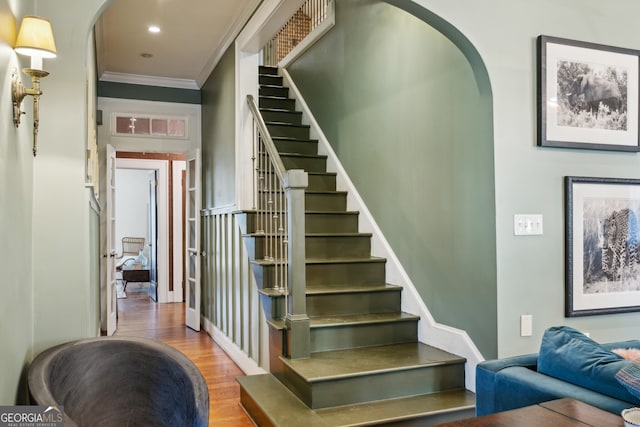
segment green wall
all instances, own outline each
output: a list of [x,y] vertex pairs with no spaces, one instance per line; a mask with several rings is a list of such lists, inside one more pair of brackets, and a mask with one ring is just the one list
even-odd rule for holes
[[202,192],[204,209],[218,207],[229,206],[235,202],[235,53],[233,43],[227,50],[216,67],[203,86],[201,91],[202,95],[202,173],[203,181]]
[[[31,360],[32,352],[33,310],[32,259],[32,226],[33,164],[30,146],[30,137],[28,127],[23,124],[18,130],[13,126],[11,104],[11,73],[14,68],[21,69],[17,56],[12,50],[16,29],[16,15],[32,12],[24,2],[10,2],[6,0],[0,0],[0,234],[2,241],[0,245],[0,269],[2,276],[0,283],[0,315],[0,405],[9,405],[21,400],[24,404],[24,396],[21,392],[20,377],[24,367]],[[15,5],[16,9],[11,9],[11,4]]]
[[[496,218],[495,234],[497,267],[498,353],[503,356],[537,351],[543,331],[550,326],[566,324],[587,332],[598,341],[613,341],[638,338],[639,313],[564,318],[564,199],[563,176],[580,176],[640,178],[640,154],[586,150],[542,148],[536,146],[536,37],[541,34],[640,50],[640,35],[637,18],[640,13],[640,3],[633,0],[617,0],[610,2],[595,0],[543,0],[532,2],[521,0],[493,0],[482,2],[467,0],[444,2],[437,0],[405,0],[401,3],[421,5],[454,27],[468,38],[485,63],[492,89],[493,111]],[[513,236],[513,214],[539,213],[544,215],[544,234],[540,236]],[[533,318],[533,336],[520,337],[520,318],[521,314],[531,314]],[[481,317],[483,313],[476,310],[475,315]]]
[[[2,273],[0,307],[0,404],[26,403],[24,382],[19,379],[34,356],[45,348],[70,340],[95,335],[97,329],[97,291],[89,287],[95,283],[95,232],[96,217],[89,207],[90,189],[85,188],[85,165],[87,130],[87,45],[89,30],[104,0],[0,1],[0,237],[0,269]],[[29,96],[23,103],[24,115],[20,127],[16,129],[12,122],[10,83],[12,70],[27,67],[30,60],[16,54],[12,48],[21,16],[32,13],[45,16],[52,22],[58,54],[58,58],[45,60],[43,65],[52,74],[41,82],[43,94],[40,106],[39,150],[36,158],[31,154],[32,134],[32,102]],[[31,87],[28,77],[21,75],[25,86]]]
[[408,13],[380,1],[337,0],[335,27],[288,69],[346,170],[437,322],[466,330],[486,358],[497,355],[497,316],[491,97],[480,92],[468,60],[453,43],[431,27]]

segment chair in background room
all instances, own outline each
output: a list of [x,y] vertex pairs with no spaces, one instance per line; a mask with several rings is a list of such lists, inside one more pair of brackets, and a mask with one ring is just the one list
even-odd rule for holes
[[126,288],[126,284],[123,282],[122,271],[127,265],[134,262],[136,258],[144,248],[145,244],[145,237],[122,237],[122,252],[116,259],[116,282],[120,285],[118,291],[122,290],[122,293]]

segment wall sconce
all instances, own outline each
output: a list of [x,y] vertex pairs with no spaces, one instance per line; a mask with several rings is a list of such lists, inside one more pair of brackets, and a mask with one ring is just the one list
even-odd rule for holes
[[40,79],[50,74],[42,69],[43,58],[56,58],[56,49],[50,22],[44,18],[28,15],[23,17],[16,42],[15,51],[20,54],[31,56],[31,67],[23,69],[24,73],[32,78],[32,88],[25,88],[22,83],[18,71],[14,69],[12,77],[12,97],[14,121],[14,126],[19,127],[22,112],[20,104],[27,95],[33,96],[33,113],[34,117],[33,136],[33,155],[36,156],[37,148],[37,137],[39,122],[39,98],[42,93],[40,89]]

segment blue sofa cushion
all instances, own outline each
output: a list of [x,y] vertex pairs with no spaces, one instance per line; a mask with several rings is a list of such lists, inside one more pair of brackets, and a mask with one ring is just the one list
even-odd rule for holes
[[630,365],[623,368],[616,374],[616,378],[628,391],[630,393],[637,398],[640,399],[640,367],[638,364],[634,363]]
[[550,328],[544,333],[541,344],[538,362],[538,372],[623,400],[631,402],[638,401],[616,379],[616,375],[620,370],[634,363],[624,359],[580,332],[570,327],[564,326]]

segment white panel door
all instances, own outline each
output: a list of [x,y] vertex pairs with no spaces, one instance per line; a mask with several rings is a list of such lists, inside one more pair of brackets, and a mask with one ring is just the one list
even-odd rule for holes
[[185,266],[187,270],[186,278],[187,277],[185,300],[186,314],[186,325],[196,331],[200,331],[200,318],[201,312],[200,308],[201,300],[200,275],[200,209],[201,205],[200,182],[200,151],[196,149],[188,153],[187,157],[186,174],[186,212],[185,219],[186,241],[187,249],[186,253]]
[[106,274],[107,280],[106,292],[107,312],[107,336],[113,335],[117,327],[117,297],[116,282],[115,259],[117,253],[116,246],[116,220],[115,216],[116,167],[116,154],[115,150],[111,145],[107,145],[106,149],[107,161],[106,179],[107,183],[106,206],[106,213],[107,218],[106,223],[107,245],[107,270]]

